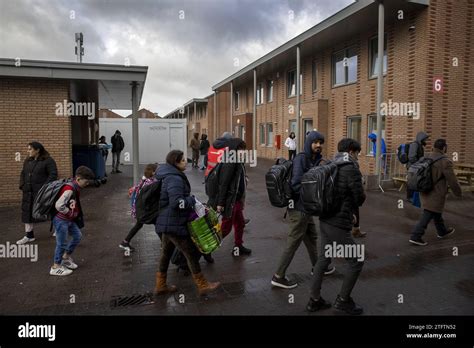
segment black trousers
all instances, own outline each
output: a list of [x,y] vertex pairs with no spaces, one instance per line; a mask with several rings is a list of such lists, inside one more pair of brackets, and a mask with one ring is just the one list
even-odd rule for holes
[[419,240],[423,236],[428,225],[433,218],[437,231],[438,235],[441,236],[445,235],[447,233],[447,229],[444,223],[444,220],[441,213],[433,212],[425,209],[419,221],[415,227],[412,233],[411,240]]
[[129,232],[126,238],[125,237],[125,241],[130,242],[131,240],[136,234],[143,226],[143,224],[138,222],[136,222],[136,223]]
[[189,236],[185,237],[180,237],[170,234],[166,234],[162,233],[162,250],[159,267],[159,271],[163,273],[167,272],[175,246],[184,255],[187,261],[188,266],[192,274],[196,274],[202,272],[199,263],[200,253]]
[[295,158],[296,154],[296,150],[288,150],[289,154],[289,160],[291,160]]

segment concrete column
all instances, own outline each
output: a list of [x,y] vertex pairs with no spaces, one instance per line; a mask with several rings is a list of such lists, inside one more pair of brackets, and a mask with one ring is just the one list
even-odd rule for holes
[[133,158],[133,184],[137,184],[140,178],[139,171],[139,142],[138,119],[138,112],[137,87],[138,83],[134,81],[131,85],[132,87],[132,136]]
[[378,183],[380,186],[381,176],[381,163],[380,159],[381,153],[382,127],[381,105],[383,101],[383,68],[384,46],[384,7],[383,0],[379,0],[378,13],[378,59],[377,74],[378,72],[377,81],[377,131],[376,154],[376,174],[378,178]]
[[257,127],[256,110],[257,100],[256,102],[257,86],[257,76],[256,69],[253,69],[253,87],[254,92],[253,101],[253,111],[252,128],[253,126],[252,133],[252,144],[253,150],[257,150],[256,142],[257,132]]
[[230,121],[229,130],[231,134],[232,132],[232,119],[234,107],[233,104],[234,103],[233,96],[233,83],[231,80],[230,85]]

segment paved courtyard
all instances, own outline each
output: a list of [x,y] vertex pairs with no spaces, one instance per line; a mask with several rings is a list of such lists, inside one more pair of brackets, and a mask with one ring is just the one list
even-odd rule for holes
[[[230,235],[214,255],[216,262],[210,266],[202,261],[203,271],[210,280],[219,280],[224,284],[220,290],[206,298],[197,298],[191,277],[176,272],[175,266],[170,265],[169,280],[180,287],[178,293],[173,296],[156,299],[146,297],[154,288],[154,277],[160,253],[160,242],[152,226],[145,226],[131,242],[138,250],[128,257],[117,246],[133,225],[129,212],[128,188],[131,184],[131,166],[124,166],[123,174],[109,175],[108,183],[98,188],[89,188],[82,191],[82,203],[86,219],[82,242],[76,250],[74,257],[80,268],[69,277],[53,277],[48,274],[56,242],[49,232],[49,223],[39,224],[35,231],[39,254],[38,262],[32,262],[28,259],[0,258],[0,270],[2,281],[0,289],[0,314],[43,315],[47,314],[170,315],[307,315],[305,308],[309,294],[311,266],[304,245],[299,249],[288,271],[289,277],[299,280],[300,286],[293,290],[272,289],[270,282],[285,244],[288,225],[283,218],[284,211],[269,204],[265,188],[264,174],[272,162],[259,159],[258,166],[248,170],[250,178],[245,214],[251,221],[244,233],[244,244],[253,250],[251,256],[236,258],[231,255],[233,241]],[[361,227],[368,233],[367,238],[358,241],[365,243],[366,263],[352,295],[364,308],[366,315],[473,315],[474,285],[473,273],[474,265],[474,196],[470,194],[462,199],[448,198],[445,220],[456,229],[455,235],[445,240],[438,240],[432,224],[426,232],[427,247],[416,247],[408,243],[411,228],[417,221],[420,210],[406,204],[403,210],[398,208],[398,201],[405,193],[395,190],[382,193],[369,191],[367,200],[361,211]],[[0,244],[13,243],[23,235],[19,206],[0,209]],[[344,261],[333,260],[337,270],[335,274],[324,279],[322,296],[333,302],[343,281]],[[193,194],[205,201],[202,172],[188,168],[186,172],[190,180]],[[311,315],[335,315],[333,309]],[[127,301],[123,297],[137,295]]]

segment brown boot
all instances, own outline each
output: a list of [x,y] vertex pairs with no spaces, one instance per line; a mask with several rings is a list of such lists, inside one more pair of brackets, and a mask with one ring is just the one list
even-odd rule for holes
[[162,272],[157,272],[156,275],[156,279],[155,294],[157,295],[161,295],[163,294],[176,292],[177,290],[176,286],[172,285],[169,286],[166,284],[167,274]]
[[220,282],[209,282],[207,281],[202,273],[197,273],[199,274],[193,274],[193,277],[196,285],[198,289],[199,295],[204,295],[216,289],[221,285]]
[[355,238],[360,238],[365,237],[367,233],[366,232],[362,232],[360,229],[360,227],[353,227],[352,230],[352,236]]

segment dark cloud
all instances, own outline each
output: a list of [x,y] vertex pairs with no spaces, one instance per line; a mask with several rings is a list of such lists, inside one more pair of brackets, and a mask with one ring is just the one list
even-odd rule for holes
[[[163,115],[190,99],[194,97],[203,97],[211,93],[211,86],[351,3],[352,0],[148,0],[83,0],[79,1],[53,0],[0,0],[0,57],[20,57],[26,59],[37,59],[75,61],[74,48],[74,32],[84,32],[85,44],[85,62],[124,64],[127,58],[133,64],[150,66],[142,106]],[[240,66],[233,65],[237,58]]]

